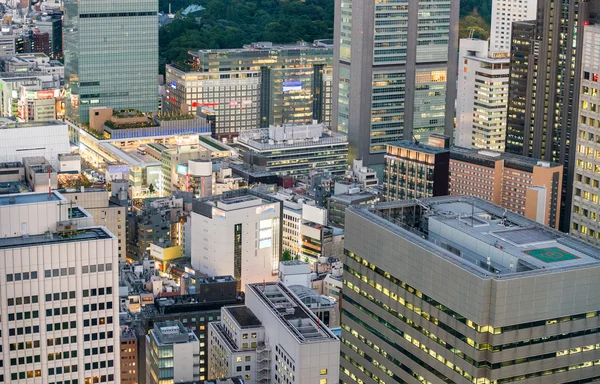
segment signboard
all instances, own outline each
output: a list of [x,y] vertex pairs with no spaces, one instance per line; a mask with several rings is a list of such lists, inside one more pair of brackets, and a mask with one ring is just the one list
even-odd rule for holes
[[184,175],[188,173],[188,168],[186,165],[182,164],[178,164],[176,168],[176,172],[181,175]]
[[37,99],[47,99],[54,98],[55,94],[55,91],[53,90],[47,90],[45,91],[37,91],[35,95]]
[[287,82],[283,82],[283,86],[282,88],[283,92],[301,91],[302,89],[302,82],[300,81],[289,81]]

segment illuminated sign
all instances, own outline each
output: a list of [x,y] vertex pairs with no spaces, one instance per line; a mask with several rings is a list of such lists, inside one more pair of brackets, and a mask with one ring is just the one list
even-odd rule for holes
[[171,88],[176,89],[177,89],[177,83],[174,81],[173,80],[170,84]]
[[238,102],[236,101],[232,101],[228,104],[231,106],[237,106],[238,104]]
[[187,166],[182,164],[178,164],[176,168],[177,173],[183,175],[187,174],[188,172],[188,168]]
[[217,208],[213,207],[212,210],[212,217],[215,218],[226,219],[226,212]]
[[54,98],[55,96],[55,91],[53,90],[49,90],[45,91],[37,91],[35,95],[37,98],[38,99],[47,99]]
[[283,92],[301,91],[302,89],[302,82],[300,81],[290,81],[288,82],[283,82]]
[[274,213],[275,211],[275,206],[274,204],[270,204],[268,205],[264,205],[260,207],[257,207],[255,211],[257,213],[255,214]]

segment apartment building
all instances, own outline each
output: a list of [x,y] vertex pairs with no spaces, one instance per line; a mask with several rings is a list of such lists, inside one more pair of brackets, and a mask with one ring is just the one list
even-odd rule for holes
[[511,41],[512,23],[522,21],[535,20],[537,16],[537,10],[538,0],[522,0],[518,1],[512,0],[493,0],[492,3],[491,29],[490,34],[490,48],[494,51],[501,51],[508,52],[511,48]]
[[342,310],[342,334],[340,383],[486,383],[532,382],[547,383],[591,383],[600,379],[599,342],[600,298],[596,293],[600,288],[600,249],[493,204],[476,198],[449,196],[402,202],[386,202],[372,208],[352,207],[347,211]]

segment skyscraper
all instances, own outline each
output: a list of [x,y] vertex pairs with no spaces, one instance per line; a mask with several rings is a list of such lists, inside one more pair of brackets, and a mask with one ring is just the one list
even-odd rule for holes
[[65,82],[68,98],[66,102],[67,115],[71,120],[83,123],[89,122],[89,106],[107,106],[115,110],[134,109],[143,112],[155,112],[158,107],[158,23],[157,18],[158,0],[65,0],[64,32]]
[[335,22],[334,75],[332,125],[334,130],[348,134],[350,145],[350,158],[362,158],[365,165],[382,164],[386,143],[395,140],[425,137],[434,132],[452,134],[456,88],[457,38],[459,1],[441,0],[433,2],[423,0],[415,1],[399,0],[384,2],[377,0],[352,1],[348,0],[336,0]]
[[575,147],[571,141],[575,139],[579,104],[580,76],[583,39],[582,27],[595,18],[600,6],[599,1],[540,0],[538,7],[538,19],[534,22],[520,22],[514,24],[511,49],[511,78],[509,84],[509,100],[506,142],[506,151],[527,156],[560,163],[564,165],[561,215],[562,219],[561,230],[568,231],[570,214],[573,174],[573,162]]
[[351,207],[346,212],[340,383],[454,383],[458,384],[545,383],[591,383],[600,380],[600,335],[599,320],[600,296],[596,294],[600,288],[600,249],[477,198],[447,196],[412,201],[388,202],[368,208]]
[[538,0],[519,0],[518,2],[513,0],[493,0],[492,5],[490,44],[490,51],[501,51],[505,52],[510,50],[511,42],[511,29],[512,23],[525,20],[534,20],[536,16]]

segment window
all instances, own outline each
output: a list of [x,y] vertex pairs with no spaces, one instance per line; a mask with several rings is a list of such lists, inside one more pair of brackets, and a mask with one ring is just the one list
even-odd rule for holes
[[327,370],[326,368],[322,368],[321,370],[320,368],[320,375],[327,375]]

